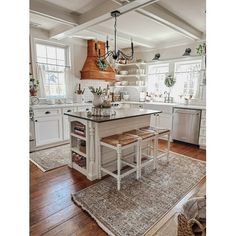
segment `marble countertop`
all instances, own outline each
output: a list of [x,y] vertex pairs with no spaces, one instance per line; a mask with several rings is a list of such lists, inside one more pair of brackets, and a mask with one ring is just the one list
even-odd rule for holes
[[138,104],[142,105],[147,104],[155,105],[170,106],[175,107],[188,108],[192,109],[190,108],[197,109],[206,109],[206,106],[205,105],[189,104],[188,105],[177,103],[172,103],[156,102],[147,102],[131,101],[123,101],[120,103],[127,104]]
[[65,113],[64,114],[69,116],[82,119],[87,120],[98,123],[106,122],[110,121],[123,119],[141,116],[150,115],[158,113],[161,113],[161,111],[156,110],[142,109],[132,108],[126,109],[122,108],[120,109],[114,109],[116,113],[115,115],[107,117],[87,116],[89,115],[85,112],[81,112]]
[[52,105],[46,104],[30,105],[30,108],[34,109],[49,108],[61,108],[65,107],[80,106],[92,106],[92,103],[70,103],[66,104],[66,103],[64,104],[54,104]]

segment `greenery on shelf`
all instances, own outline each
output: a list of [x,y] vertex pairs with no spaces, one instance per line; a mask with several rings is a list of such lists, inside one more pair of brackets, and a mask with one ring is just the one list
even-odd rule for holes
[[200,56],[207,54],[206,53],[206,44],[204,43],[200,44],[199,45],[196,49],[197,54]]

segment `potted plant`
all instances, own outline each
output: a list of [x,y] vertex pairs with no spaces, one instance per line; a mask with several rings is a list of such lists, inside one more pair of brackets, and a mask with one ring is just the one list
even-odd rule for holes
[[98,88],[94,88],[93,86],[90,86],[89,89],[93,95],[94,97],[93,101],[93,105],[96,107],[100,107],[103,102],[102,99],[102,95],[104,95],[107,91],[107,89],[103,89],[99,86]]
[[39,86],[39,80],[34,78],[32,78],[31,77],[30,82],[29,88],[30,96],[37,96],[37,94]]

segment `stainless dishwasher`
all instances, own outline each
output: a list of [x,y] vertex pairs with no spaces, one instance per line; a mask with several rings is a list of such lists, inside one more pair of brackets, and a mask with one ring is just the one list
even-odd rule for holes
[[175,140],[183,141],[184,142],[198,145],[199,143],[199,134],[200,128],[201,114],[201,110],[192,109],[174,108],[173,113],[173,118],[172,135],[172,139]]

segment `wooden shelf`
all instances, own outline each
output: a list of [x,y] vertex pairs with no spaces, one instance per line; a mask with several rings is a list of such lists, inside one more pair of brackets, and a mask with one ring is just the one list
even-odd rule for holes
[[71,136],[75,137],[79,139],[85,140],[86,142],[86,137],[78,135],[74,133],[71,133]]

